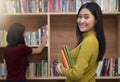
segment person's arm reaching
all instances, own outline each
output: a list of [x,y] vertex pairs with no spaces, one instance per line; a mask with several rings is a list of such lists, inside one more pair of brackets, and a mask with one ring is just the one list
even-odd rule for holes
[[41,52],[45,46],[47,39],[47,35],[45,33],[42,37],[42,41],[41,45],[37,48],[33,48],[32,50],[32,54],[36,54]]

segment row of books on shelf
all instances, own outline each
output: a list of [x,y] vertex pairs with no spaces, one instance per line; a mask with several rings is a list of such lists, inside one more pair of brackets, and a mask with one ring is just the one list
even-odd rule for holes
[[[48,26],[46,25],[42,26],[36,31],[32,32],[25,32],[25,41],[26,45],[34,46],[41,45],[42,41],[42,38],[43,34],[47,34],[48,36]],[[46,47],[48,45],[48,41],[47,40]]]
[[[102,60],[104,61],[100,61],[98,67],[96,71],[96,75],[97,77],[102,76],[120,76],[120,58],[106,58],[104,59]],[[48,64],[47,60],[42,60],[39,62],[30,62],[29,65],[28,70],[27,68],[26,76],[31,78],[34,77],[48,77]],[[61,59],[57,59],[55,60],[51,60],[50,69],[50,73],[52,77],[61,76],[56,70],[56,67],[58,63],[62,63],[62,60]],[[0,62],[0,77],[6,77],[7,73],[5,61],[4,60]]]
[[[32,46],[36,46],[41,45],[42,41],[42,37],[44,33],[48,35],[48,26],[46,25],[44,25],[40,27],[37,31],[31,32],[25,32],[25,38],[24,36],[26,45]],[[7,35],[7,31],[5,30],[0,30],[0,46],[3,47],[7,45],[6,37]],[[46,47],[48,44],[48,40],[46,43]]]
[[34,77],[47,77],[48,75],[48,64],[46,60],[42,60],[39,62],[35,63],[33,62],[29,63],[29,66],[27,71],[26,76],[31,78]]
[[[98,67],[96,71],[96,75],[97,77],[104,76],[120,76],[120,58],[107,58],[103,59],[103,60],[99,62]],[[56,68],[56,67],[58,63],[62,63],[63,62],[64,65],[63,59],[61,62],[61,60],[53,60],[55,61],[51,61],[51,76],[61,76],[61,75],[57,73]]]
[[105,58],[101,61],[99,62],[98,67],[96,72],[96,76],[120,76],[120,58],[119,57],[117,58]]
[[[85,0],[0,0],[0,5],[1,13],[32,13],[47,12],[76,12],[76,6],[79,7],[81,7],[79,6],[82,5],[77,3],[81,3],[81,1],[87,1]],[[4,6],[5,5],[7,6]]]
[[118,12],[119,10],[120,4],[120,0],[95,0],[96,4],[97,2],[101,8],[103,12]]
[[[0,13],[32,13],[47,12],[77,12],[81,5],[89,1],[94,1],[92,0],[0,0]],[[114,12],[118,11],[119,0],[93,0],[96,2],[100,5],[103,11]]]
[[[32,63],[34,62],[30,62],[26,73],[26,76],[31,78],[34,77],[47,77],[48,75],[48,66],[47,68],[48,64],[46,60],[40,60],[42,61],[35,63],[36,62]],[[0,77],[5,77],[6,78],[7,73],[5,61],[3,62],[4,61],[0,62]]]

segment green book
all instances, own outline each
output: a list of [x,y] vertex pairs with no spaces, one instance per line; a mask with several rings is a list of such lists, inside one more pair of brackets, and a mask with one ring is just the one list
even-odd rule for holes
[[69,60],[70,66],[71,68],[73,66],[72,61],[69,50],[67,46],[68,45],[65,45],[65,49],[67,53],[67,55]]
[[63,50],[65,54],[66,59],[68,63],[69,67],[71,67],[71,65],[69,61],[69,60],[66,49],[65,50],[65,46],[64,45]]

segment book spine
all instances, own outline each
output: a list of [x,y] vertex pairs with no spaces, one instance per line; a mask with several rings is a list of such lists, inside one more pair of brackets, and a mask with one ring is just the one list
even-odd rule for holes
[[63,64],[65,68],[69,69],[69,65],[65,56],[65,54],[62,48],[61,53],[61,55],[63,60]]
[[65,47],[67,54],[69,60],[70,66],[71,68],[73,66],[72,61],[70,54],[70,53],[67,46],[65,46]]

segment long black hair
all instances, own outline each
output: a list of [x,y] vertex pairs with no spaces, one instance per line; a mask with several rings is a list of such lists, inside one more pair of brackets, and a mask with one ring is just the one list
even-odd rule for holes
[[7,41],[9,46],[15,46],[19,44],[25,44],[24,37],[23,35],[25,31],[25,29],[24,25],[23,25],[19,23],[16,23],[12,24],[9,28],[7,36]]
[[[94,25],[95,29],[95,30],[99,44],[99,50],[98,61],[102,60],[103,57],[105,52],[106,44],[105,37],[103,29],[103,17],[101,9],[97,3],[93,2],[89,2],[84,4],[80,7],[80,8],[78,12],[77,17],[78,18],[79,13],[83,8],[87,8],[92,14],[95,18],[96,22],[95,27]],[[83,37],[82,36],[83,32],[80,31],[77,23],[76,34],[78,40],[78,44],[82,41]]]
[[[24,34],[25,30],[25,26],[19,23],[16,23],[12,24],[9,28],[8,32],[7,37],[8,46],[17,46],[19,44],[24,44],[25,46]],[[25,58],[25,62],[26,70],[29,65],[28,55],[26,55]],[[19,53],[19,52],[18,51],[18,53]]]

